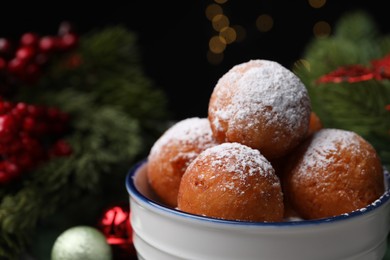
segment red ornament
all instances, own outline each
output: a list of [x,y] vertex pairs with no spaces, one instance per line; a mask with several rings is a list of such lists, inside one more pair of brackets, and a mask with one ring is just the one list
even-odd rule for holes
[[121,203],[123,204],[111,207],[105,211],[102,218],[98,224],[101,230],[105,236],[108,244],[113,248],[114,259],[136,259],[136,254],[135,249],[133,245],[132,234],[132,229],[130,221],[130,216],[131,214],[129,208],[128,203]]
[[372,64],[375,77],[375,79],[379,80],[386,79],[390,79],[390,54],[384,57],[384,58],[371,61],[371,65]]
[[375,77],[372,71],[360,65],[348,65],[350,66],[341,67],[319,78],[317,82],[320,83],[336,83],[347,82],[351,83],[368,80],[369,80]]
[[385,107],[386,110],[389,111],[390,111],[390,104],[387,104]]
[[317,81],[317,83],[336,83],[347,82],[352,83],[364,81],[373,79],[377,80],[390,79],[390,54],[380,59],[372,60],[371,63],[371,67],[368,68],[358,64],[340,67],[335,70],[320,77]]

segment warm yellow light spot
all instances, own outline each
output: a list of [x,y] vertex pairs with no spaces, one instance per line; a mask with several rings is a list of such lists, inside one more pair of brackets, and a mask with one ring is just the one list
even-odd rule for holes
[[223,4],[227,2],[227,0],[214,0],[215,2],[219,4]]
[[323,7],[326,3],[326,0],[308,0],[309,5],[314,8],[319,8]]
[[219,32],[224,28],[229,26],[229,22],[230,24],[228,17],[222,14],[218,14],[220,15],[216,15],[212,20],[212,25],[214,29],[215,30]]
[[263,14],[259,16],[258,17],[256,20],[256,26],[258,30],[262,32],[266,32],[272,29],[273,25],[273,18],[269,15],[267,14]]
[[210,39],[209,44],[209,50],[214,53],[221,53],[225,50],[226,46],[226,43],[223,38],[222,38],[218,36],[214,36]]
[[217,15],[219,15],[223,13],[222,7],[217,4],[211,4],[209,5],[208,5],[205,12],[206,16],[210,21]]
[[328,22],[322,21],[320,21],[316,23],[313,28],[313,32],[315,36],[315,37],[319,38],[323,38],[329,36],[331,32],[331,27]]
[[224,54],[222,53],[214,53],[210,51],[208,51],[207,55],[207,59],[209,63],[213,65],[217,65],[221,63],[222,62],[224,58]]
[[220,37],[224,39],[227,45],[235,41],[237,36],[236,31],[231,27],[224,27],[220,32]]
[[236,34],[236,42],[243,42],[241,41],[245,40],[246,36],[246,29],[243,27],[239,25],[235,25],[231,27],[235,30]]
[[299,68],[303,67],[308,71],[310,71],[311,67],[309,61],[308,61],[304,59],[300,59],[298,60],[294,63],[294,67],[297,69],[301,69]]

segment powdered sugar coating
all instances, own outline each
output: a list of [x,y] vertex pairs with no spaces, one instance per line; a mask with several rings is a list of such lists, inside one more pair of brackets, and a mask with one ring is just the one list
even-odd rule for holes
[[[223,191],[230,190],[235,190],[238,196],[243,194],[247,188],[252,184],[248,180],[248,178],[253,177],[257,175],[272,180],[273,184],[280,187],[280,180],[276,177],[275,172],[270,162],[257,150],[241,144],[239,143],[222,143],[224,144],[217,145],[205,150],[192,163],[197,164],[200,160],[202,163],[207,162],[209,169],[217,169],[214,175],[209,178],[211,179],[220,178],[220,175],[229,174],[229,181],[225,181],[214,187]],[[202,176],[201,174],[197,176],[202,180]],[[239,185],[234,184],[238,181]]]
[[[152,147],[150,152],[149,157],[159,154],[160,157],[164,155],[160,154],[165,152],[167,146],[176,145],[182,145],[182,150],[179,149],[179,153],[178,156],[186,157],[188,159],[188,163],[184,166],[187,167],[189,162],[193,160],[199,153],[207,148],[214,146],[216,143],[214,139],[211,131],[210,124],[207,118],[192,117],[192,118],[183,119],[172,126],[156,141]],[[185,145],[189,145],[191,149],[185,149]]]
[[[236,141],[261,150],[267,158],[269,147],[262,151],[265,142],[270,142],[274,146],[280,146],[282,150],[288,150],[297,144],[307,132],[310,117],[311,107],[309,96],[305,86],[297,76],[277,62],[265,60],[252,60],[235,66],[220,78],[213,91],[209,105],[209,118],[213,132],[220,141]],[[267,134],[267,141],[262,137],[263,133]],[[252,131],[259,133],[257,137]]]
[[162,134],[152,147],[148,156],[148,180],[153,190],[161,199],[161,201],[170,206],[175,207],[177,203],[177,194],[181,178],[189,164],[204,150],[217,144],[216,140],[213,137],[208,119],[206,118],[193,117],[182,120],[174,124]]
[[282,221],[284,209],[283,200],[283,195],[280,181],[269,161],[257,150],[239,143],[231,142],[233,143],[223,143],[207,149],[201,153],[188,167],[183,176],[180,186],[178,196],[178,209],[191,213],[207,216],[225,219],[252,221]]
[[[361,158],[372,156],[371,154],[373,150],[367,150],[366,147],[362,147],[362,138],[353,132],[339,129],[324,129],[317,132],[313,137],[302,159],[302,172],[309,174],[313,172],[311,169],[317,169],[326,172],[326,169],[338,162],[339,157],[337,155],[341,152],[347,150],[354,156],[363,157]],[[365,168],[362,168],[361,175],[365,174]],[[350,164],[345,164],[345,167],[350,167]]]
[[385,188],[381,161],[373,146],[355,132],[339,129],[325,128],[316,132],[290,155],[284,175],[284,191],[295,210],[305,219],[313,219],[329,217],[351,212],[365,207],[380,197],[384,192]]
[[[271,172],[273,172],[273,168],[267,159],[257,150],[238,143],[224,143],[205,150],[201,155],[200,161],[204,157],[212,157],[211,167],[216,168],[222,168],[226,169],[226,171],[234,173],[240,179],[244,179],[246,174],[252,176],[257,173],[259,168],[262,169],[262,173],[266,176]],[[226,163],[227,161],[231,161],[235,163]]]
[[[222,119],[227,120],[231,118],[239,120],[252,115],[252,113],[262,107],[271,107],[271,111],[265,111],[267,119],[267,124],[274,124],[283,120],[285,126],[294,131],[300,124],[302,116],[306,114],[307,110],[305,106],[294,107],[301,100],[308,104],[307,90],[299,78],[276,62],[261,60],[252,60],[247,64],[242,64],[238,65],[225,74],[217,85],[217,88],[228,82],[234,83],[236,87],[236,91],[232,93],[232,101],[227,107],[217,105],[216,114]],[[277,116],[275,118],[271,112],[276,112]],[[236,126],[232,122],[232,128]],[[243,70],[244,65],[247,69]],[[214,120],[218,121],[218,117]]]

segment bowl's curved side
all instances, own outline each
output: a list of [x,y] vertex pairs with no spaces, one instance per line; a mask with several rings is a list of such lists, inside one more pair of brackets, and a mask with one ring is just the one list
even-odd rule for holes
[[[382,258],[386,249],[386,240],[389,229],[390,203],[388,191],[377,201],[365,209],[338,217],[314,221],[310,221],[270,223],[255,223],[218,220],[184,213],[174,209],[170,209],[154,201],[151,194],[147,194],[146,161],[142,161],[129,172],[126,183],[130,196],[130,203],[132,214],[131,220],[134,231],[134,243],[137,250],[144,259],[217,259],[270,259],[325,259],[378,260]],[[389,183],[388,173],[386,173],[386,183]]]

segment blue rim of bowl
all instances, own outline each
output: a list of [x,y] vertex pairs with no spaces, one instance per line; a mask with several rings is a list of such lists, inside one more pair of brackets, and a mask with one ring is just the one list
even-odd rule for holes
[[310,220],[297,220],[277,222],[253,222],[233,220],[227,220],[203,216],[184,212],[174,208],[170,208],[158,202],[151,200],[138,191],[134,183],[134,176],[136,172],[143,164],[147,163],[147,159],[144,159],[135,164],[129,171],[126,177],[126,188],[129,194],[147,205],[167,213],[200,221],[232,225],[253,226],[303,226],[317,224],[322,224],[347,220],[366,214],[380,207],[388,201],[390,197],[390,174],[386,168],[384,168],[384,173],[386,190],[382,196],[366,207],[352,212],[332,217]]

